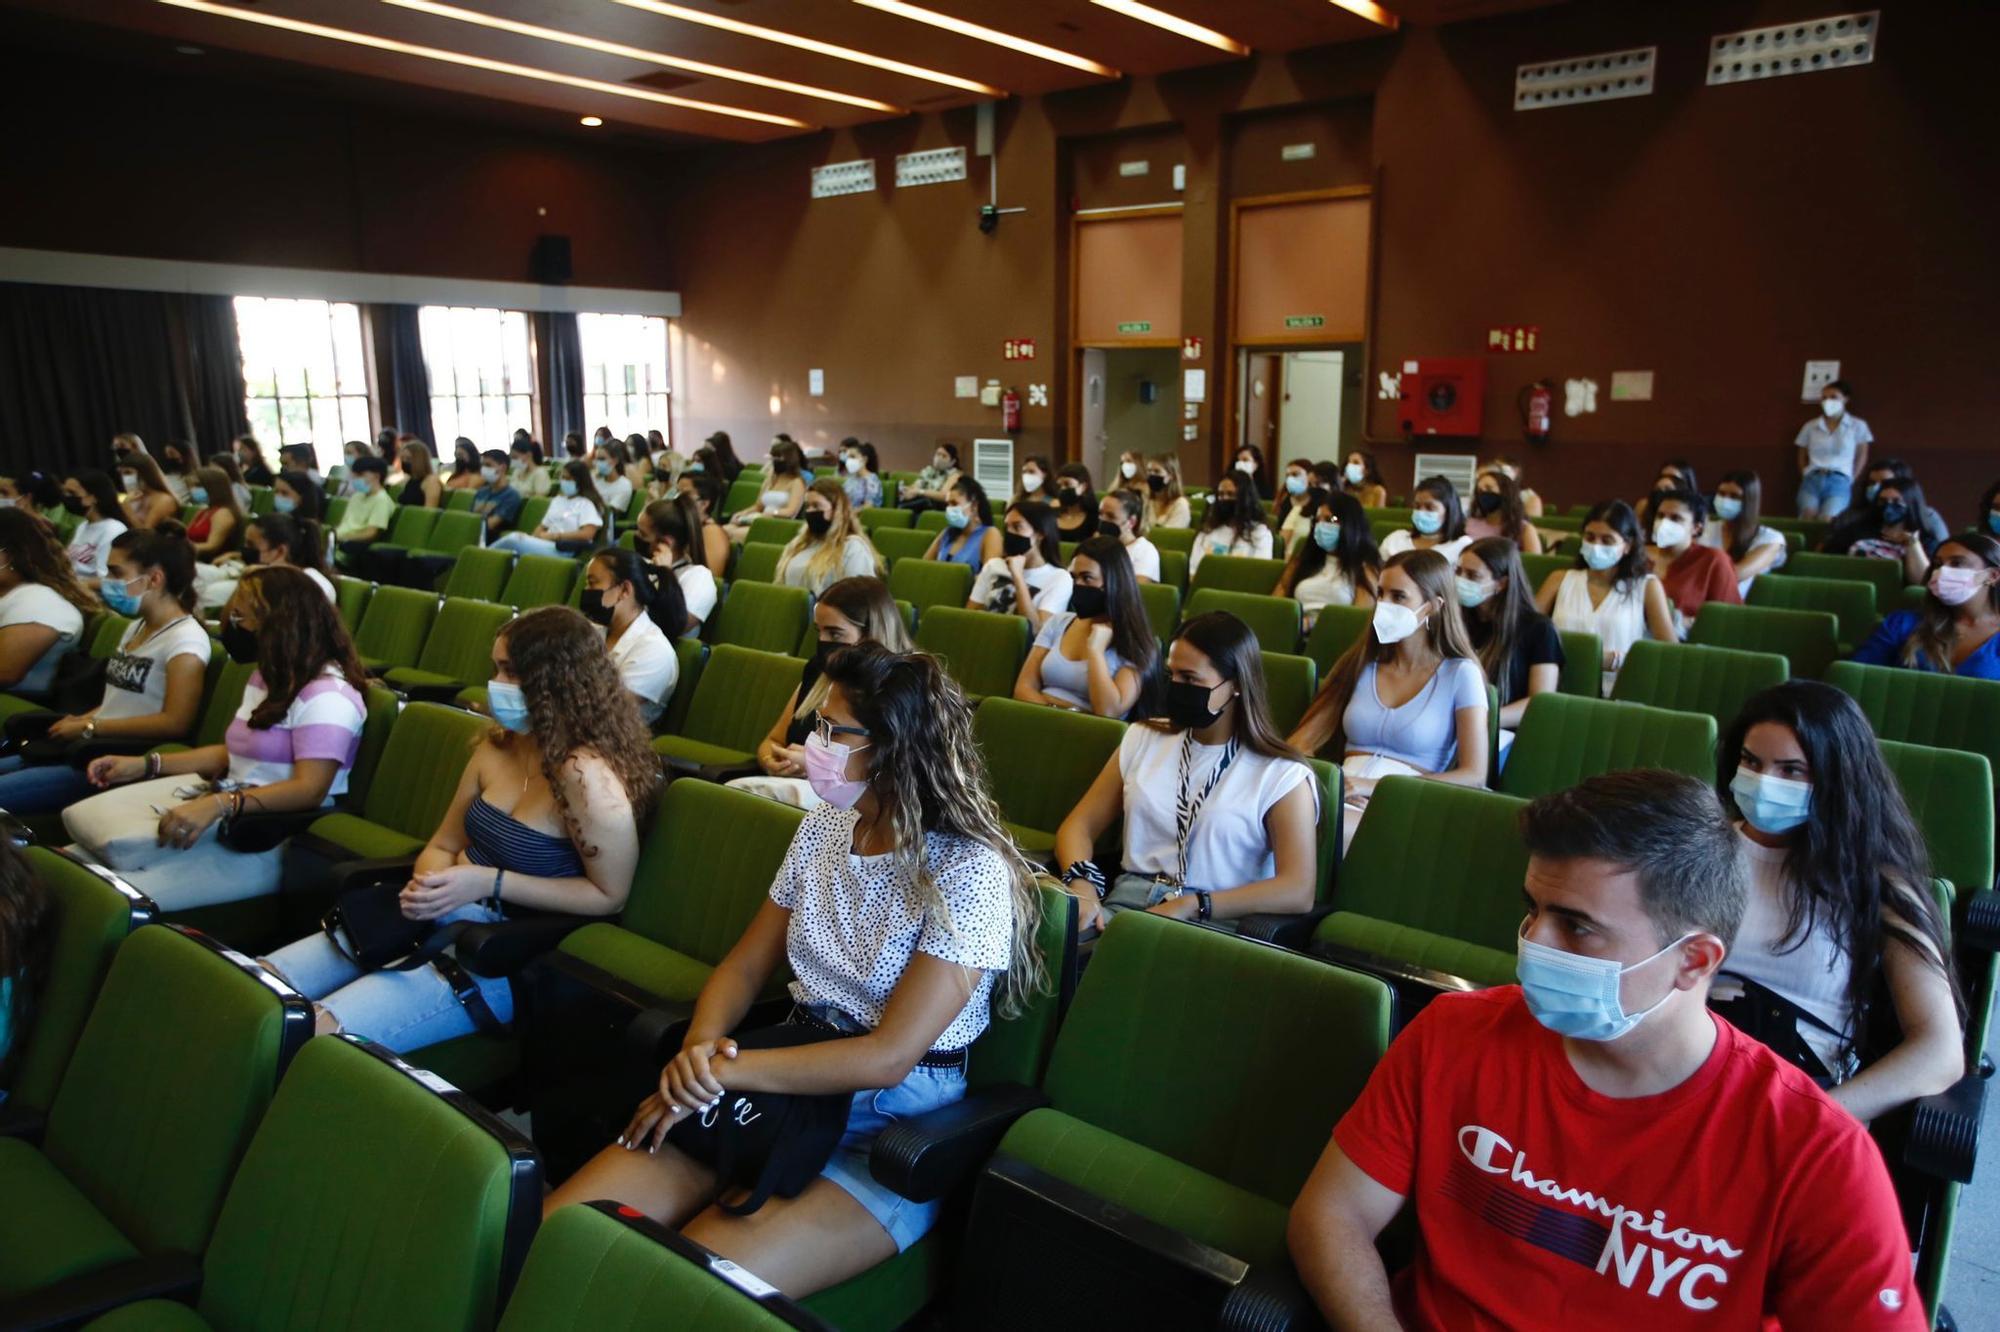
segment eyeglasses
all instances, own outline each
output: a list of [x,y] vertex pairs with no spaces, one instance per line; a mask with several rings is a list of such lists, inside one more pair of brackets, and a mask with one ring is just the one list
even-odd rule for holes
[[838,736],[867,737],[870,733],[865,728],[835,725],[824,717],[818,717],[815,723],[814,732],[823,744],[832,744]]

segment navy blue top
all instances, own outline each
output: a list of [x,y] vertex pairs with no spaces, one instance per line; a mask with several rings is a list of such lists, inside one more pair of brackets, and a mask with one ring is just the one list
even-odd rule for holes
[[[1897,667],[1903,665],[1902,652],[1905,641],[1919,628],[1920,616],[1916,611],[1899,611],[1888,616],[1850,658],[1856,663]],[[1965,677],[2000,681],[2000,635],[1995,635],[1984,643],[1956,668],[1955,674]],[[1927,663],[1918,669],[1932,670]]]
[[486,802],[483,797],[475,797],[463,819],[470,844],[465,855],[471,863],[538,877],[557,878],[582,876],[583,864],[571,840],[532,829]]

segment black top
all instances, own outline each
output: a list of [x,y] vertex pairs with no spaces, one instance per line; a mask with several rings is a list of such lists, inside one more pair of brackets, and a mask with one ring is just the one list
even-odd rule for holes
[[[790,746],[803,745],[807,736],[813,732],[817,721],[817,712],[796,712],[786,735],[786,744]],[[798,697],[802,701],[811,693],[822,672],[822,664],[820,658],[816,656],[806,662],[798,688]]]
[[[1566,660],[1558,632],[1549,618],[1533,611],[1524,611],[1519,620],[1513,655],[1506,672],[1506,679],[1491,681],[1499,690],[1503,705],[1528,697],[1530,668],[1537,665],[1552,664],[1560,669]],[[1482,651],[1490,637],[1490,626],[1483,617],[1467,615],[1467,625],[1474,646]]]
[[273,484],[274,480],[273,474],[268,467],[261,464],[254,463],[243,469],[244,480],[246,484],[254,486],[269,486]]
[[404,506],[423,507],[425,502],[424,490],[421,478],[411,477],[407,482],[397,503]]

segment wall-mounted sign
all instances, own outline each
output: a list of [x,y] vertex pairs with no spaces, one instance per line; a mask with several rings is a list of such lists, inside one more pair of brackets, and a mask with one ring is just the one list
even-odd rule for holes
[[1141,335],[1150,333],[1152,329],[1152,322],[1144,320],[1137,321],[1124,321],[1117,324],[1117,332],[1122,335]]
[[1201,359],[1203,341],[1200,336],[1185,336],[1182,343],[1183,359],[1188,360],[1197,360]]
[[1032,338],[1016,338],[1005,340],[1003,344],[1004,360],[1024,360],[1035,359],[1036,354],[1035,343]]
[[1294,315],[1285,317],[1285,326],[1289,329],[1314,329],[1323,327],[1326,319],[1321,315]]
[[979,382],[977,376],[971,375],[963,375],[954,377],[954,394],[956,398],[965,399],[977,398],[979,389]]
[[824,370],[819,368],[810,368],[808,372],[808,391],[810,396],[818,397],[824,395]]
[[1185,369],[1184,373],[1183,401],[1191,406],[1206,400],[1206,371],[1201,369]]
[[1118,169],[1120,177],[1133,177],[1147,175],[1150,169],[1149,161],[1139,160],[1137,161],[1123,161],[1119,163]]
[[1654,372],[1648,371],[1614,371],[1612,378],[1610,397],[1614,401],[1652,401],[1654,392]]
[[1488,330],[1486,350],[1496,353],[1518,353],[1538,351],[1539,327],[1523,325],[1494,326]]
[[1048,394],[1047,385],[1042,383],[1031,383],[1027,386],[1028,394],[1028,405],[1036,407],[1046,407],[1048,403]]
[[1316,152],[1316,144],[1308,143],[1288,144],[1281,146],[1281,160],[1287,162],[1313,159]]

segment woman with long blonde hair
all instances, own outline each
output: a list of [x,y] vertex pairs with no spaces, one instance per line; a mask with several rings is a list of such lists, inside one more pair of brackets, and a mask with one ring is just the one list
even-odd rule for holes
[[1145,483],[1147,490],[1143,527],[1191,528],[1192,524],[1191,507],[1183,492],[1181,474],[1177,458],[1173,453],[1163,453],[1147,458],[1145,465]]
[[885,564],[857,520],[843,484],[830,478],[817,481],[807,490],[801,514],[805,526],[786,544],[778,560],[776,582],[804,589],[816,596],[839,579],[884,574]]

